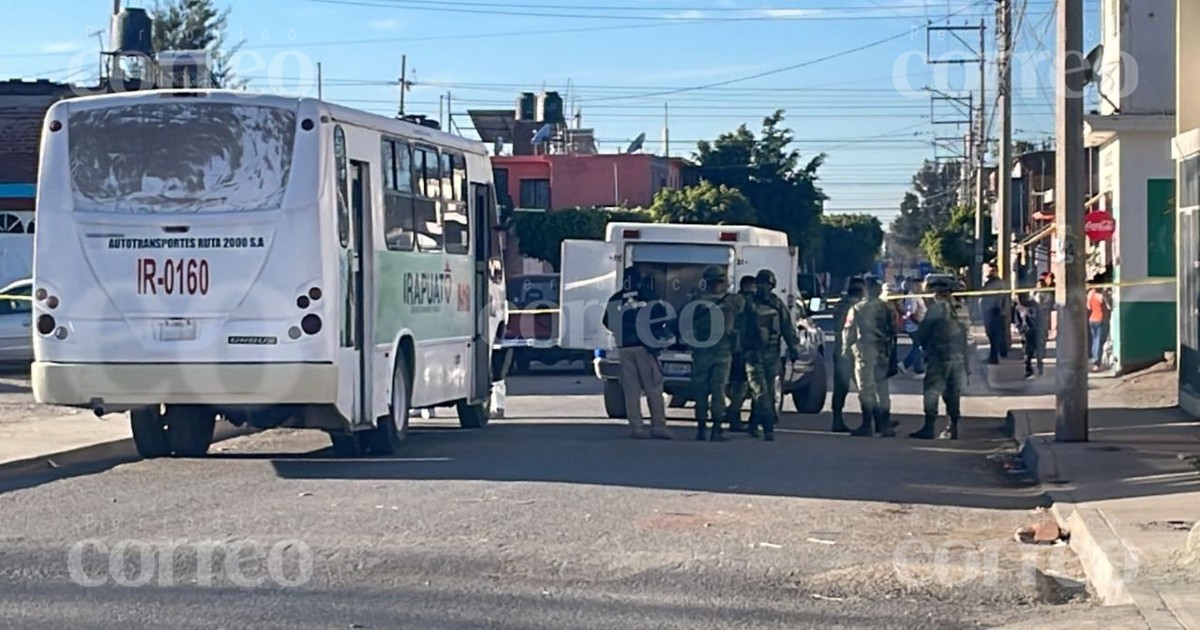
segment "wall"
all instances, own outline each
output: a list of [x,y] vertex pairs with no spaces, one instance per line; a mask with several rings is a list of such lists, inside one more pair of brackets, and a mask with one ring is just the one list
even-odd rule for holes
[[[37,179],[38,156],[42,126],[46,111],[53,103],[70,94],[70,87],[46,81],[31,82],[9,81],[0,83],[0,184],[35,184]],[[27,208],[19,208],[33,210],[31,199]]]
[[1133,86],[1132,93],[1119,101],[1123,114],[1173,112],[1175,104],[1175,0],[1134,0],[1122,2],[1126,7],[1125,23],[1122,33],[1122,48],[1136,63],[1136,68],[1126,66],[1122,70],[1126,84]]
[[[1132,284],[1114,289],[1114,310],[1112,322],[1114,360],[1118,369],[1135,369],[1157,360],[1176,347],[1175,321],[1176,315],[1175,286],[1171,284],[1134,284],[1149,279],[1151,256],[1156,258],[1156,271],[1162,272],[1163,244],[1152,237],[1162,234],[1151,234],[1151,225],[1161,232],[1162,216],[1150,221],[1148,217],[1152,200],[1155,204],[1153,212],[1161,214],[1169,211],[1162,206],[1168,199],[1160,194],[1165,182],[1172,186],[1175,169],[1171,156],[1169,134],[1124,132],[1101,151],[1102,189],[1112,191],[1112,211],[1116,220],[1114,280],[1121,284]],[[1175,252],[1171,249],[1165,254],[1168,260],[1173,259]],[[1146,322],[1159,322],[1170,325],[1147,326]],[[1172,228],[1167,235],[1172,244],[1174,235]]]
[[1200,0],[1178,0],[1177,61],[1178,72],[1177,93],[1177,118],[1179,133],[1200,128],[1200,81],[1195,80],[1200,74],[1200,38],[1193,36],[1200,24]]
[[493,168],[507,170],[509,179],[508,191],[514,203],[520,205],[520,180],[525,179],[549,179],[552,210],[573,207],[606,206],[649,207],[659,189],[668,184],[669,168],[666,160],[656,156],[640,154],[602,155],[499,156],[493,158]]

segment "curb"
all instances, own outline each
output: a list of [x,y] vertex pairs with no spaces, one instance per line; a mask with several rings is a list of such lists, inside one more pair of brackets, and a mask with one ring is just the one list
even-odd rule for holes
[[1006,430],[1019,446],[1021,457],[1027,468],[1045,488],[1045,493],[1052,503],[1050,510],[1062,530],[1070,534],[1070,547],[1079,558],[1090,585],[1103,606],[1133,605],[1151,630],[1187,630],[1157,590],[1135,581],[1140,555],[1137,549],[1124,540],[1099,509],[1077,506],[1071,489],[1046,486],[1059,480],[1057,455],[1053,446],[1053,434],[1037,433],[1040,428],[1027,411],[1013,410],[1006,414]]
[[[7,482],[41,476],[69,476],[73,473],[104,466],[113,466],[140,460],[131,437],[98,442],[93,444],[64,451],[44,454],[29,458],[12,461],[0,464],[0,482]],[[213,444],[234,438],[252,434],[257,431],[249,426],[237,427],[224,422],[219,422],[214,431]]]

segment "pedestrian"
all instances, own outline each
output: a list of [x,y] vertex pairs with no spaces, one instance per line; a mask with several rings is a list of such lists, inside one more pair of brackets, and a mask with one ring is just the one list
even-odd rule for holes
[[1022,336],[1025,366],[1025,379],[1035,378],[1034,363],[1036,359],[1037,375],[1042,375],[1044,371],[1041,346],[1042,328],[1041,320],[1043,319],[1037,299],[1032,294],[1021,294],[1018,303],[1014,308],[1014,319]]
[[1088,308],[1090,347],[1089,354],[1093,371],[1098,371],[1104,368],[1104,356],[1105,342],[1107,342],[1109,318],[1111,307],[1103,289],[1096,287],[1089,290],[1087,306]]
[[855,379],[858,385],[860,405],[862,412],[862,423],[851,435],[869,437],[877,432],[885,437],[893,437],[895,433],[890,421],[890,395],[888,385],[888,372],[892,365],[892,355],[896,333],[894,309],[881,300],[882,286],[877,278],[868,278],[866,282],[866,299],[852,307],[843,329],[843,347],[851,350],[853,356]]
[[1055,290],[1051,278],[1048,274],[1044,274],[1037,284],[1038,293],[1037,298],[1041,317],[1039,321],[1040,327],[1040,346],[1041,352],[1039,358],[1044,361],[1049,340],[1055,336],[1051,333],[1053,329],[1052,320],[1054,316],[1056,303]]
[[923,386],[924,426],[919,430],[910,434],[910,438],[928,440],[936,437],[939,397],[944,401],[950,422],[948,429],[941,436],[945,438],[958,439],[958,429],[961,418],[961,396],[967,381],[967,371],[966,367],[970,318],[965,306],[952,297],[952,285],[948,282],[936,278],[931,280],[927,289],[934,292],[934,297],[918,330],[917,337],[926,355],[926,369]]
[[[726,272],[720,266],[709,266],[703,271],[701,293],[685,310],[680,320],[681,339],[691,348],[692,365],[691,384],[695,405],[695,417],[697,424],[696,440],[724,441],[722,423],[726,417],[726,389],[729,383],[734,342],[733,328],[740,311],[744,310],[744,303],[739,295],[729,293]],[[712,425],[710,437],[707,431],[710,408]]]
[[916,339],[916,332],[927,311],[925,301],[920,295],[923,289],[921,280],[914,278],[909,281],[908,288],[908,297],[903,300],[903,331],[909,338],[912,344],[902,363],[903,371],[918,377],[922,376],[925,370],[922,350],[919,343]]
[[849,427],[845,424],[843,412],[853,373],[853,358],[848,348],[844,346],[841,332],[845,326],[850,310],[865,296],[865,286],[862,277],[853,277],[848,279],[845,292],[833,311],[834,333],[832,413],[833,417],[831,431],[837,433],[851,433]]
[[[663,377],[657,356],[659,350],[666,345],[665,339],[669,329],[669,310],[654,290],[652,278],[643,276],[635,266],[625,268],[622,288],[610,297],[602,321],[603,325],[612,332],[619,348],[618,355],[620,365],[619,380],[623,389],[627,417],[631,428],[631,436],[639,440],[649,437],[660,439],[673,439],[666,426],[663,393]],[[648,435],[642,426],[641,399],[644,392],[651,418],[651,430]]]
[[985,282],[982,289],[992,293],[982,296],[981,305],[985,330],[989,343],[989,354],[988,363],[994,365],[998,364],[1000,358],[1007,356],[1007,349],[1005,325],[1005,313],[1009,311],[1007,303],[1007,297],[1002,293],[1005,287],[1003,281],[999,279],[993,266],[989,264],[984,266],[985,272]]
[[732,433],[746,430],[741,418],[741,412],[748,395],[748,386],[743,336],[747,325],[747,316],[746,305],[752,300],[756,290],[755,276],[747,275],[740,278],[738,296],[742,300],[734,325],[734,347],[732,352],[729,391],[729,403],[727,410],[729,429]]
[[788,361],[796,361],[799,357],[799,336],[789,308],[774,292],[776,281],[774,273],[767,268],[756,273],[756,293],[746,307],[747,313],[746,327],[743,333],[744,349],[747,366],[747,376],[753,400],[750,433],[751,437],[757,437],[757,426],[761,424],[764,440],[773,441],[778,409],[776,403],[776,387],[782,368],[779,352],[781,338],[786,343]]

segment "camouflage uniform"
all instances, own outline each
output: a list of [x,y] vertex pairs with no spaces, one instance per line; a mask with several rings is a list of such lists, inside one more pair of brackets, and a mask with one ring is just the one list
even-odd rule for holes
[[949,296],[950,285],[940,284],[933,288],[937,293],[917,331],[917,339],[926,354],[926,371],[923,382],[924,426],[909,436],[918,439],[934,439],[938,413],[938,399],[942,397],[951,423],[944,437],[958,439],[958,424],[961,417],[960,399],[967,380],[966,367],[970,321],[966,307]]
[[712,441],[722,441],[721,424],[726,415],[726,390],[729,380],[735,342],[734,327],[739,311],[744,305],[739,295],[727,293],[725,272],[719,267],[711,266],[704,270],[705,289],[689,307],[690,316],[683,318],[686,329],[681,331],[684,341],[692,346],[692,360],[691,387],[696,404],[697,440],[705,440],[711,399]]
[[747,377],[753,398],[750,434],[757,435],[756,424],[761,424],[765,440],[772,441],[777,416],[776,399],[776,382],[783,369],[779,354],[781,336],[787,345],[789,358],[799,356],[799,337],[789,309],[779,297],[773,293],[776,278],[770,270],[761,270],[756,276],[757,292],[746,308],[747,317],[743,337],[745,357],[747,365]]
[[879,298],[880,286],[876,283],[868,284],[868,298],[853,306],[842,330],[844,350],[851,352],[854,360],[854,374],[859,390],[859,398],[863,416],[862,425],[852,433],[859,436],[872,436],[876,430],[887,437],[894,436],[894,431],[890,425],[890,395],[888,385],[888,375],[896,332],[895,327],[894,309]]
[[843,338],[841,332],[844,328],[851,309],[862,299],[862,291],[861,282],[856,287],[853,279],[835,309],[833,315],[835,330],[833,361],[833,383],[832,406],[833,419],[831,428],[832,432],[847,433],[851,432],[844,422],[843,412],[850,387],[853,371],[853,360],[846,348],[843,347]]
[[[726,417],[729,424],[729,430],[734,432],[743,431],[744,427],[741,421],[741,410],[747,398],[749,389],[746,372],[746,362],[743,350],[743,333],[747,326],[747,316],[746,306],[753,298],[754,290],[740,290],[734,297],[738,300],[735,304],[737,314],[734,324],[734,333],[730,380],[728,391],[729,402]],[[746,276],[752,280],[753,276]]]

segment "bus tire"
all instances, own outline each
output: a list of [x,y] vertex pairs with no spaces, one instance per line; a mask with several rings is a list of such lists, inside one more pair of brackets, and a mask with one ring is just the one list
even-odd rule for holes
[[369,432],[367,438],[367,447],[372,455],[390,456],[399,452],[408,431],[411,399],[406,363],[402,355],[397,361],[394,369],[390,410],[390,414],[377,422],[377,427]]
[[457,412],[461,428],[468,429],[478,429],[486,427],[489,423],[490,417],[489,411],[487,403],[473,404],[461,400],[457,405]]
[[144,458],[149,459],[168,456],[171,452],[171,446],[167,438],[166,422],[158,406],[137,408],[130,412],[131,427],[134,444],[139,455]]
[[205,457],[212,442],[215,425],[215,414],[210,410],[199,407],[168,407],[164,417],[166,424],[166,436],[175,457]]
[[626,408],[623,388],[618,380],[614,379],[607,379],[603,381],[603,397],[606,414],[609,418],[616,419],[622,419],[626,418]]

